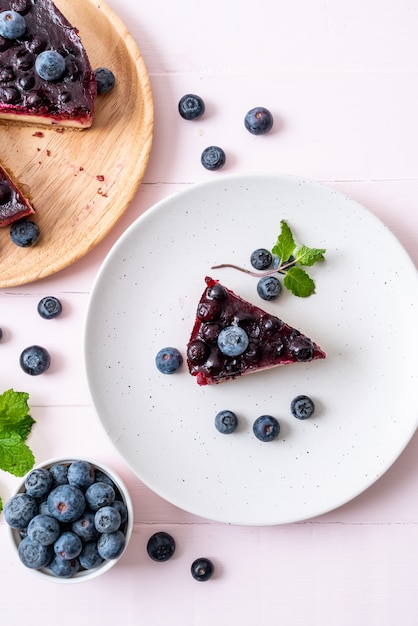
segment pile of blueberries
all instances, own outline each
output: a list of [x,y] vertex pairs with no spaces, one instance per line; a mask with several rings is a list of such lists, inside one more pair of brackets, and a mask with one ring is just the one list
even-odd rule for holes
[[[266,108],[261,106],[257,106],[248,111],[244,117],[244,126],[252,135],[263,135],[269,132],[273,126],[273,114]],[[205,101],[198,95],[189,93],[183,96],[178,103],[178,112],[183,119],[190,121],[196,120],[202,117],[206,110]],[[226,155],[224,150],[220,146],[212,145],[205,148],[201,155],[201,164],[208,170],[214,171],[222,168],[226,162]]]
[[54,576],[68,578],[83,570],[92,570],[109,560],[118,558],[125,548],[128,511],[119,489],[108,475],[85,460],[75,460],[69,463],[57,463],[48,468],[35,468],[27,476],[24,483],[25,490],[14,495],[6,503],[4,509],[4,518],[9,526],[17,530],[21,538],[18,548],[18,554],[21,561],[26,567],[33,569],[47,568]]

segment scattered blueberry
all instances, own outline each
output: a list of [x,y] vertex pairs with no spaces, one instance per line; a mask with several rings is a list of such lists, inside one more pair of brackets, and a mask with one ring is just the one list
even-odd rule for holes
[[11,10],[7,10],[0,13],[0,35],[6,39],[18,39],[23,36],[26,30],[26,22],[24,17],[15,11]]
[[152,534],[147,543],[147,553],[152,560],[160,562],[166,561],[173,556],[176,546],[174,538],[169,533],[162,531]]
[[164,374],[172,374],[179,370],[183,362],[183,358],[180,352],[176,348],[170,347],[165,347],[158,352],[155,359],[156,366],[159,371]]
[[280,432],[280,427],[279,423],[276,418],[269,415],[262,415],[256,419],[253,425],[253,432],[257,439],[264,442],[268,442],[272,441],[277,438]]
[[278,278],[274,276],[262,276],[259,280],[257,284],[257,292],[260,297],[265,300],[271,300],[275,299],[280,295],[282,290],[282,286]]
[[24,483],[26,491],[26,493],[36,498],[42,498],[46,496],[49,492],[51,488],[52,484],[52,477],[48,470],[44,468],[36,468],[30,472],[26,478]]
[[204,167],[209,170],[215,171],[221,168],[225,165],[226,160],[226,156],[224,150],[217,146],[209,146],[202,151],[201,158],[201,162]]
[[38,505],[35,498],[25,493],[18,493],[10,498],[6,503],[3,510],[5,521],[13,528],[22,529],[27,528],[30,521],[38,512]]
[[54,546],[53,546],[55,554],[66,560],[70,560],[78,557],[81,552],[82,548],[82,542],[79,536],[74,533],[70,531],[66,531],[61,534],[54,543]]
[[95,540],[99,537],[99,533],[96,528],[94,523],[95,513],[89,510],[85,510],[83,514],[76,520],[71,524],[71,531],[78,535],[83,542],[87,542]]
[[227,410],[222,410],[216,414],[215,419],[215,426],[218,431],[223,434],[230,434],[236,430],[238,423],[238,419],[236,415],[233,411]]
[[99,538],[97,543],[97,547],[98,553],[102,558],[107,560],[116,558],[120,556],[125,546],[125,535],[119,530],[109,533],[103,533]]
[[40,513],[34,516],[30,521],[27,528],[27,535],[31,540],[36,541],[42,545],[52,545],[59,537],[61,530],[60,524],[57,519],[47,514]]
[[87,504],[91,511],[95,512],[101,507],[110,505],[114,502],[115,498],[115,491],[113,487],[109,484],[104,482],[95,482],[87,489],[85,493],[85,497]]
[[98,509],[98,510],[95,514],[94,523],[96,528],[98,532],[103,533],[110,533],[114,532],[120,528],[121,524],[121,516],[118,510],[111,506],[105,506]]
[[68,483],[84,491],[94,483],[95,479],[95,471],[93,466],[87,461],[81,460],[77,460],[72,462],[68,467],[67,477]]
[[55,487],[49,494],[47,499],[49,512],[52,516],[62,522],[72,522],[79,518],[84,512],[86,505],[86,501],[82,491],[72,485],[67,484]]
[[273,259],[272,253],[268,250],[264,248],[258,248],[251,253],[250,259],[251,265],[257,270],[266,270],[271,266]]
[[40,316],[45,319],[50,319],[56,317],[60,315],[62,311],[62,305],[59,299],[53,296],[47,296],[40,300],[37,306],[37,310]]
[[194,579],[200,582],[208,581],[212,576],[214,572],[214,567],[213,563],[210,559],[206,558],[198,558],[192,563],[191,568],[191,573]]
[[263,107],[255,107],[247,112],[244,119],[245,128],[252,134],[256,135],[260,135],[265,134],[270,131],[273,125],[273,117],[270,111]]
[[291,411],[292,415],[298,419],[302,420],[310,418],[313,414],[315,410],[315,405],[313,401],[309,396],[305,395],[297,395],[291,402]]
[[99,555],[96,541],[89,541],[85,543],[79,556],[80,565],[87,570],[96,568],[105,560]]
[[0,330],[0,342],[3,337],[3,332],[1,327]]
[[24,372],[30,375],[35,376],[42,374],[49,369],[51,361],[49,353],[45,348],[37,345],[32,345],[23,350],[20,356],[20,365]]
[[94,75],[96,80],[97,94],[102,96],[112,90],[115,84],[115,76],[111,70],[105,67],[101,67],[94,70]]
[[62,55],[55,50],[45,50],[36,57],[35,64],[35,70],[42,79],[50,82],[58,80],[63,76],[66,68],[65,61]]
[[233,325],[223,328],[219,334],[217,343],[220,350],[223,354],[229,357],[234,357],[243,354],[247,348],[249,343],[249,339],[247,334],[244,329],[239,326]]
[[50,563],[49,567],[55,576],[61,578],[69,578],[73,576],[79,571],[80,567],[80,562],[78,558],[70,559],[65,559],[60,556],[56,555],[55,556]]
[[19,544],[18,549],[18,554],[21,561],[27,568],[38,569],[47,566],[53,557],[53,549],[51,545],[45,546],[42,545],[36,541],[31,540],[27,535]]
[[178,105],[178,109],[180,116],[186,120],[194,120],[200,117],[204,114],[205,110],[205,104],[203,100],[200,96],[192,94],[185,94],[180,100]]
[[40,229],[36,223],[27,219],[21,219],[12,223],[10,227],[10,236],[13,242],[20,247],[27,247],[34,246],[38,242],[40,235]]

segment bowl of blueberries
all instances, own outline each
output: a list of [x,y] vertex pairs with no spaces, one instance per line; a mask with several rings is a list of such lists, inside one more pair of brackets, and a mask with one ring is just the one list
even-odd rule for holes
[[3,513],[15,548],[21,563],[41,577],[56,582],[75,583],[93,579],[112,568],[125,551],[132,533],[133,523],[133,508],[129,493],[124,483],[114,471],[101,463],[87,458],[54,458],[34,467],[22,480],[15,492],[5,504]]

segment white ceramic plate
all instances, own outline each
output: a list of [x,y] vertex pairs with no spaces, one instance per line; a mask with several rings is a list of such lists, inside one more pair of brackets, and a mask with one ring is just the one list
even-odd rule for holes
[[[290,177],[263,176],[221,176],[208,183],[196,185],[163,201],[145,213],[123,235],[107,257],[97,277],[90,300],[85,335],[86,370],[93,400],[105,430],[139,479],[158,494],[183,509],[209,519],[235,524],[266,525],[293,522],[317,516],[345,503],[369,487],[393,464],[417,428],[416,390],[418,383],[418,285],[416,268],[399,242],[377,218],[350,198],[319,184]],[[154,358],[160,348],[171,345],[185,353],[206,274],[221,280],[229,288],[304,332],[327,351],[327,360],[294,364],[212,386],[200,387],[185,368],[171,376],[158,373]],[[326,248],[326,261],[307,270],[316,282],[316,294],[303,300],[285,292],[277,302],[263,302],[256,294],[257,279],[232,269],[210,270],[215,263],[230,262],[249,267],[249,256],[256,247],[271,247],[277,238],[282,218],[288,222],[299,244]],[[282,425],[280,439],[262,444],[251,434],[254,419],[265,412],[275,415]],[[309,394],[316,403],[315,417],[301,422],[290,415],[290,401],[298,394]],[[214,415],[223,408],[236,411],[241,425],[233,435],[219,435],[214,426]]]

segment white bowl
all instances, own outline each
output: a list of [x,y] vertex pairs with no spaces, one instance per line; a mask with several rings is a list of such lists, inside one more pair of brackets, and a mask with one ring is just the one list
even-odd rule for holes
[[[48,469],[52,466],[58,464],[70,465],[74,461],[87,461],[96,469],[104,473],[112,480],[118,491],[117,498],[122,500],[127,507],[128,517],[126,522],[121,529],[125,535],[125,545],[123,551],[117,558],[105,560],[97,567],[93,569],[80,569],[77,573],[70,577],[66,578],[54,575],[50,569],[46,567],[38,569],[28,568],[35,574],[44,579],[63,584],[72,584],[87,581],[96,578],[111,569],[118,561],[127,548],[132,533],[133,525],[133,509],[132,502],[127,487],[118,475],[111,469],[105,465],[95,460],[84,457],[78,457],[73,459],[65,458],[54,458],[46,461],[35,466],[31,471],[38,468],[44,468]],[[7,525],[12,542],[17,551],[22,538],[18,530]],[[23,478],[13,495],[25,492],[25,482],[29,472]]]

